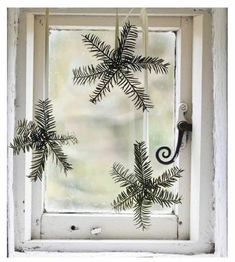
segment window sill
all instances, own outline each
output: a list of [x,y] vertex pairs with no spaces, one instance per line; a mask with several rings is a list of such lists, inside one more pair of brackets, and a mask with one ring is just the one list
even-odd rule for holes
[[141,254],[145,253],[158,254],[174,254],[185,255],[208,254],[214,254],[214,243],[205,242],[201,240],[200,241],[184,240],[30,240],[25,242],[15,250],[25,253],[33,254],[42,253],[52,254],[57,252],[66,254],[71,252],[79,253],[77,254],[86,253],[95,254],[100,252],[107,253],[114,252],[115,254],[124,252],[125,253],[132,253]]
[[[145,252],[48,252],[28,251],[26,252],[14,252],[13,257],[55,257],[57,256],[62,257],[66,257],[87,258],[100,258],[102,259],[107,258],[105,259],[114,258],[126,258],[124,259],[131,258],[159,258],[174,257],[172,258],[178,257],[182,257],[189,256],[186,254],[165,254],[161,253]],[[206,258],[210,257],[214,258],[219,256],[215,253],[211,253],[213,254],[191,254],[195,257],[206,257]]]

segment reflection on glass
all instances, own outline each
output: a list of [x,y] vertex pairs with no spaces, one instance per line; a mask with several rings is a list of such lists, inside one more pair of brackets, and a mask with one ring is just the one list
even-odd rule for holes
[[[112,211],[110,203],[122,189],[112,180],[110,173],[113,162],[119,162],[133,171],[134,158],[133,153],[133,145],[136,140],[141,141],[143,130],[143,114],[141,110],[136,110],[132,103],[119,87],[115,87],[103,100],[95,105],[89,101],[89,95],[95,87],[94,85],[79,86],[73,85],[72,76],[72,69],[82,65],[97,64],[96,60],[83,44],[81,34],[94,33],[114,47],[114,31],[97,30],[93,31],[50,30],[49,69],[49,97],[52,101],[57,124],[57,131],[63,133],[69,132],[75,134],[79,140],[79,144],[64,148],[74,169],[70,171],[67,177],[57,168],[49,164],[46,171],[45,204],[45,209],[49,212],[63,211],[68,212],[97,212]],[[156,148],[164,144],[173,145],[173,129],[174,69],[175,34],[171,32],[149,32],[149,55],[162,57],[171,64],[168,75],[149,74],[149,93],[155,107],[149,114],[149,135],[150,157],[157,176],[166,168],[156,163],[155,156]],[[140,32],[137,43],[136,54],[142,54],[142,41]],[[143,84],[143,73],[136,74]]]

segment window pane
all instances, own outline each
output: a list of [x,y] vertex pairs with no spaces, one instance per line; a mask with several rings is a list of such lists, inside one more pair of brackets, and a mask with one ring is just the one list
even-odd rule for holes
[[[96,85],[77,86],[72,83],[72,69],[84,65],[97,64],[97,61],[82,43],[82,34],[93,33],[97,35],[104,41],[114,47],[114,31],[96,30],[85,31],[81,30],[50,30],[50,50],[49,97],[52,101],[57,124],[57,132],[62,133],[72,133],[76,135],[79,141],[78,145],[63,147],[74,169],[66,176],[53,164],[46,165],[45,209],[49,212],[63,211],[68,212],[87,212],[92,211],[97,212],[112,211],[110,203],[121,190],[118,184],[115,184],[110,175],[113,163],[118,162],[132,170],[134,162],[133,145],[136,140],[141,141],[143,130],[143,114],[141,110],[135,110],[132,102],[123,92],[120,88],[115,86],[112,91],[100,102],[95,105],[89,101],[89,95]],[[150,126],[149,124],[150,158],[158,176],[161,171],[161,166],[157,164],[154,156],[156,148],[163,144],[171,145],[173,140],[173,133],[172,122],[173,116],[174,76],[173,78],[175,37],[173,33],[150,32],[149,55],[162,57],[171,63],[170,74],[161,76],[153,73],[149,75],[149,92],[155,107],[149,114]],[[139,34],[136,51],[137,55],[142,53],[142,45],[141,34]],[[143,73],[137,74],[143,84]]]
[[169,69],[167,75],[158,74],[157,76],[153,73],[148,75],[149,94],[154,104],[154,108],[149,112],[149,137],[150,159],[159,176],[166,168],[170,168],[172,166],[165,166],[156,161],[155,157],[155,153],[158,148],[163,145],[166,145],[173,149],[174,145],[174,101],[175,97],[174,88],[175,83],[174,82],[175,56],[175,32],[149,32],[149,56],[158,56],[162,58],[170,64]]
[[[156,150],[161,146],[166,145],[173,149],[174,145],[174,101],[175,97],[174,88],[175,84],[174,80],[175,60],[175,47],[176,37],[174,32],[164,32],[150,31],[148,37],[148,46],[147,55],[150,56],[163,58],[166,62],[170,63],[167,74],[162,74],[148,73],[148,93],[154,105],[153,109],[149,110],[148,115],[148,123],[149,155],[150,159],[155,171],[155,175],[161,175],[164,170],[173,166],[170,165],[165,166],[156,161],[155,154]],[[140,31],[137,43],[137,50],[138,54],[144,55],[143,46],[142,35]],[[144,73],[135,73],[144,85]]]

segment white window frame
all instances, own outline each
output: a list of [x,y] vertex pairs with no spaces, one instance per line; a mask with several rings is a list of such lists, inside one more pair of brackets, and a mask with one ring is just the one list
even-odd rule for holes
[[[143,232],[136,229],[132,221],[133,217],[130,213],[123,216],[105,213],[99,214],[93,213],[80,213],[74,214],[66,213],[45,213],[42,202],[44,185],[40,182],[32,184],[33,199],[32,210],[32,238],[35,239],[87,239],[91,238],[98,239],[128,239],[132,238],[143,239],[189,239],[189,197],[190,185],[189,181],[190,175],[190,139],[177,160],[179,166],[184,169],[184,177],[180,179],[178,187],[179,194],[184,196],[182,204],[177,207],[174,214],[159,214],[151,216],[152,225],[150,230]],[[161,17],[151,16],[148,23],[150,28],[157,26],[154,30],[165,31],[174,30],[177,34],[177,52],[178,56],[176,59],[178,64],[176,68],[180,68],[176,73],[177,82],[176,80],[177,105],[180,101],[186,102],[191,108],[191,46],[192,40],[191,36],[192,28],[192,19],[188,17]],[[45,25],[44,20],[45,16],[36,16],[34,20],[34,58],[36,62],[29,67],[34,69],[34,90],[29,92],[34,95],[34,105],[38,99],[43,99],[48,92],[42,88],[44,71],[44,63],[43,54],[45,54],[44,45]],[[102,15],[92,15],[80,16],[75,15],[71,16],[67,16],[59,15],[50,17],[50,27],[54,27],[62,29],[76,27],[83,28],[96,27],[98,26],[103,27],[113,26],[116,16],[110,15],[104,18]],[[102,228],[102,232],[98,235],[91,235],[90,231],[94,226],[98,226]],[[131,22],[140,27],[140,20],[139,16],[134,16]],[[69,230],[73,224],[78,230]],[[120,21],[124,20],[125,16],[119,16]],[[181,54],[181,50],[184,50],[184,55]],[[32,116],[32,108],[28,108],[31,112]],[[29,90],[33,87],[29,85]],[[28,96],[31,101],[33,99]],[[189,77],[182,77],[185,75]],[[116,225],[114,228],[112,224]]]
[[[26,168],[22,165],[24,158],[15,158],[14,163],[14,173],[15,185],[14,190],[16,211],[15,214],[15,224],[18,228],[15,237],[15,246],[17,250],[64,251],[144,251],[170,253],[212,252],[214,248],[213,239],[213,230],[211,226],[211,215],[213,214],[211,205],[212,201],[213,158],[212,135],[212,92],[211,49],[211,16],[208,10],[197,11],[193,10],[187,10],[183,12],[184,16],[192,16],[193,23],[192,38],[193,44],[192,81],[189,76],[182,70],[178,77],[189,77],[188,81],[192,83],[192,119],[193,126],[191,152],[191,190],[189,193],[190,205],[189,238],[185,240],[97,240],[45,240],[37,239],[32,240],[32,229],[35,236],[40,232],[33,225],[31,229],[30,223],[32,214],[35,222],[40,224],[39,216],[32,211],[31,206],[31,191],[36,192],[37,198],[32,198],[32,206],[40,200],[42,190],[36,183],[32,185],[24,176],[28,171],[30,156],[25,157]],[[17,101],[17,105],[20,105],[17,118],[24,116],[30,119],[32,116],[33,101],[32,97],[38,97],[36,93],[32,93],[34,82],[32,69],[29,65],[33,63],[32,59],[34,50],[34,16],[35,12],[31,13],[27,12],[27,16],[22,16],[27,29],[22,26],[20,30],[22,30],[19,36],[23,38],[27,35],[27,49],[25,49],[24,42],[20,43],[19,48],[22,52],[21,62],[24,61],[25,69],[22,65],[23,76],[18,81],[19,92],[26,94],[26,101],[23,95]],[[182,40],[180,44],[184,51],[191,45]],[[178,101],[190,102],[191,100],[179,95]],[[182,69],[188,67],[188,65],[181,64]],[[37,85],[42,87],[42,83],[38,82]],[[176,12],[174,16],[182,16]],[[41,92],[39,87],[36,92]],[[168,14],[167,10],[164,15]],[[25,181],[25,185],[21,182]],[[17,185],[21,185],[20,189]]]

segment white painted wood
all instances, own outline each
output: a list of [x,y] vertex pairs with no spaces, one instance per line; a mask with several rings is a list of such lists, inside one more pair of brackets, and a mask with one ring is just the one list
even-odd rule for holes
[[[45,16],[36,16],[34,21],[35,25],[34,38],[35,38],[34,45],[34,61],[35,61],[33,69],[34,77],[34,95],[33,99],[34,105],[38,102],[38,99],[45,99],[45,72],[44,68],[45,62],[45,39],[44,41],[45,33]],[[43,213],[43,202],[44,180],[44,175],[42,182],[38,180],[38,181],[32,184],[32,215],[32,239],[40,239],[40,233],[41,217]]]
[[[51,14],[62,15],[82,15],[87,16],[91,15],[106,16],[111,16],[109,15],[115,16],[116,12],[116,8],[79,8],[52,8],[54,7],[50,8],[50,12]],[[196,15],[203,14],[210,12],[210,8],[147,8],[148,16],[163,16],[167,17],[172,16],[192,16]],[[124,8],[120,7],[122,8],[118,8],[120,17],[121,16],[125,16],[125,18],[127,14],[130,16],[139,16],[141,9],[142,8],[134,8],[131,13],[130,15],[129,13],[132,8]],[[42,15],[44,14],[45,10],[44,8],[23,8],[23,10],[29,12],[33,14]]]
[[[192,21],[192,17],[182,17],[180,29],[177,33],[176,60],[176,85],[175,104],[177,114],[178,112],[178,108],[181,103],[185,103],[189,106],[186,114],[187,121],[191,122],[191,115],[192,111],[191,107],[192,101]],[[190,239],[189,231],[190,213],[190,188],[191,166],[191,134],[189,134],[189,138],[187,142],[181,150],[177,159],[176,165],[183,169],[182,177],[179,181],[177,190],[178,194],[183,196],[182,205],[176,205],[176,213],[178,216],[178,239]],[[176,143],[178,138],[178,132],[176,132],[176,138],[175,136]],[[175,122],[175,131],[177,124],[177,116]]]
[[[84,214],[50,214],[45,213],[42,217],[41,239],[46,239],[165,239],[177,239],[177,219],[175,215],[151,215],[151,229],[144,231],[140,229],[136,229],[136,227],[133,223],[133,214]],[[90,231],[93,228],[97,228],[101,228],[102,232],[97,235],[92,235]],[[75,230],[71,230],[71,226],[75,226]]]
[[[204,19],[200,16],[194,19],[193,38],[194,49],[193,50],[193,72],[195,72],[193,75],[193,103],[199,105],[195,110],[193,108],[193,115],[192,119],[193,121],[192,144],[192,150],[197,158],[192,157],[191,162],[192,178],[191,176],[191,185],[193,185],[191,191],[194,196],[191,200],[191,206],[194,211],[193,216],[191,216],[191,225],[195,225],[190,229],[190,236],[195,240],[199,238],[199,223],[200,215],[199,211],[200,207],[199,205],[200,191],[199,192],[200,184],[200,171],[201,173],[200,164],[200,160],[201,149],[199,145],[199,141],[201,140],[201,134],[202,124],[201,126],[202,109],[200,106],[202,102],[202,93],[201,95],[202,89],[200,84],[198,89],[198,83],[202,83],[202,67],[201,69],[202,61],[203,43],[202,34],[202,19]],[[198,139],[198,143],[196,140],[194,139]],[[198,123],[197,125],[194,123]]]
[[227,256],[227,247],[228,243],[227,236],[228,229],[227,220],[228,211],[227,210],[227,135],[228,126],[227,121],[227,11],[224,7],[223,9],[213,9],[213,25],[212,29],[213,37],[213,77],[214,85],[213,89],[214,107],[214,154],[215,176],[214,182],[215,200],[215,206],[214,206],[216,214],[215,227],[215,252],[222,256]]
[[[73,257],[73,259],[85,259],[83,258],[89,259],[96,258],[94,259],[106,260],[115,258],[121,260],[119,259],[125,258],[125,261],[136,258],[149,259],[149,258],[154,259],[152,258],[159,259],[173,259],[171,258],[178,259],[182,258],[185,259],[189,259],[189,258],[188,254],[165,254],[149,252],[67,252],[63,253],[59,252],[35,251],[27,251],[23,253],[21,252],[16,252],[14,253],[14,257],[36,257],[40,258],[47,257],[60,257],[64,258]],[[193,254],[193,258],[199,258],[197,259],[204,258],[214,258],[212,254]]]
[[214,214],[213,209],[213,152],[212,127],[213,119],[212,70],[211,35],[211,17],[209,14],[194,17],[193,36],[193,91],[193,108],[192,121],[193,125],[192,140],[191,176],[191,220],[190,235],[191,239],[204,242],[213,243],[213,229],[214,225],[213,218]]
[[[33,120],[33,77],[34,49],[34,16],[31,14],[27,14],[26,17],[26,105],[25,118],[28,120]],[[31,240],[31,225],[30,221],[31,221],[32,211],[31,207],[32,203],[31,201],[32,197],[32,184],[30,179],[25,179],[25,195],[26,195],[24,203],[25,203],[25,224],[27,225],[25,229],[25,236],[27,240]],[[29,175],[31,171],[32,152],[25,152],[25,174]]]
[[[16,62],[17,50],[16,46],[17,46],[19,10],[14,8],[15,9],[9,9],[8,12],[7,22],[8,26],[7,41],[8,46],[7,67],[7,81],[8,79],[7,86],[7,142],[7,147],[14,138],[15,120],[15,95],[16,89],[15,91],[16,81]],[[8,232],[7,236],[8,254],[9,256],[13,254],[14,250],[14,210],[13,187],[13,167],[14,163],[13,158],[13,154],[12,150],[8,146],[7,153],[7,168],[8,170],[7,185],[8,208],[7,209],[7,224]]]
[[[25,233],[28,226],[31,222],[25,220],[25,194],[26,190],[25,183],[25,179],[26,175],[25,170],[25,156],[26,155],[22,154],[18,156],[14,156],[13,161],[14,161],[13,170],[13,179],[14,201],[14,233],[15,241],[14,245],[19,251],[22,247],[22,243],[26,240],[28,240]],[[15,105],[14,111],[15,117],[15,123],[20,119],[24,118],[26,113],[26,49],[26,16],[21,12],[19,13],[18,30],[18,38],[16,49],[17,54],[16,61],[16,68]]]
[[65,252],[130,252],[150,252],[162,254],[185,254],[189,255],[200,254],[205,254],[213,252],[213,244],[206,242],[202,242],[182,240],[129,240],[32,240],[24,243],[23,248],[24,252],[31,251],[38,251],[61,252],[62,249]]
[[[50,18],[50,26],[58,28],[62,27],[62,28],[66,27],[67,28],[88,28],[91,26],[108,27],[112,26],[114,28],[115,25],[115,21],[114,16],[99,16],[101,15],[93,16],[79,16],[75,15],[71,16],[67,15],[60,16],[56,15],[51,15]],[[180,26],[180,21],[179,17],[166,17],[162,16],[160,17],[149,17],[148,20],[149,27],[150,31],[152,26],[153,27],[157,30],[162,30],[166,31],[171,30],[175,30],[179,28]],[[141,28],[141,20],[138,13],[138,16],[136,16],[130,17],[130,22]],[[119,15],[120,26],[122,25],[124,20],[126,16],[123,16]]]
[[43,97],[44,99],[48,97],[49,79],[49,8],[47,8],[45,9],[44,26],[44,62],[44,68],[43,66],[44,72],[44,88],[43,88],[45,93],[44,93]]

